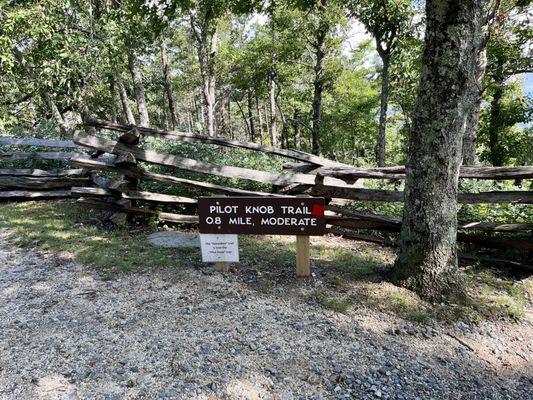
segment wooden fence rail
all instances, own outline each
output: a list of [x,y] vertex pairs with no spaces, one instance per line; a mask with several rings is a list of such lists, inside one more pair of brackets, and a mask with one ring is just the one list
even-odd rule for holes
[[[117,155],[129,154],[137,160],[179,169],[192,172],[196,172],[223,177],[249,180],[267,184],[283,186],[296,183],[303,184],[314,185],[316,177],[314,175],[288,172],[282,173],[275,173],[255,170],[246,168],[229,166],[221,166],[210,163],[151,150],[139,148],[139,147],[100,137],[86,134],[81,132],[76,132],[74,136],[74,142],[92,149]],[[351,187],[341,180],[334,178],[325,178],[325,183],[334,186],[336,183],[339,187]]]
[[67,140],[52,140],[48,139],[28,138],[2,137],[0,137],[0,145],[6,145],[20,147],[28,146],[45,147],[59,148],[72,149],[83,149],[83,147],[75,144],[73,141]]
[[[22,168],[1,168],[0,173],[0,200],[7,201],[43,200],[71,197],[70,189],[74,186],[90,186],[92,182],[89,171],[85,169],[53,169],[49,170]],[[28,152],[18,151],[0,152],[0,162],[22,161],[54,161],[69,162],[72,157],[80,157],[81,153],[73,150],[83,151],[83,147],[75,144],[71,141],[65,141],[31,138],[0,137],[0,146],[25,147],[50,147],[68,150],[66,151],[40,152],[36,151]]]
[[[405,179],[405,166],[393,166],[395,167],[372,168],[340,167],[323,167],[316,170],[317,175],[327,177],[335,177],[343,180],[350,181],[360,178],[383,179]],[[529,179],[533,178],[533,166],[505,167],[461,166],[459,176],[460,178],[477,179],[504,180],[513,179]]]
[[129,132],[136,129],[140,134],[168,140],[176,140],[189,143],[198,143],[211,144],[233,148],[241,148],[284,157],[299,161],[313,164],[317,166],[350,167],[348,165],[307,153],[292,149],[284,149],[262,145],[252,142],[236,141],[214,136],[198,135],[182,132],[166,131],[134,125],[127,125],[94,119],[90,119],[85,122],[86,125],[114,131],[121,132]]

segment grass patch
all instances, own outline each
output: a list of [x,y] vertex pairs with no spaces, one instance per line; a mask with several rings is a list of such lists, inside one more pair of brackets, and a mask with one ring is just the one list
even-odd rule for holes
[[322,291],[315,291],[315,298],[318,303],[324,307],[332,310],[339,313],[347,313],[350,307],[353,303],[353,299],[349,297],[339,299],[337,298],[330,297],[326,292]]
[[430,319],[431,318],[429,314],[425,312],[421,311],[412,311],[407,314],[407,319],[420,324],[427,324]]
[[171,249],[166,249],[149,245],[146,240],[146,232],[131,236],[126,230],[120,230],[108,232],[98,227],[92,215],[86,208],[70,202],[25,202],[18,203],[3,204],[0,211],[0,225],[8,226],[14,233],[10,240],[12,244],[22,247],[34,248],[47,251],[66,252],[72,253],[78,262],[85,264],[90,264],[106,271],[109,275],[114,271],[130,272],[146,266],[159,267],[182,266],[181,256]]
[[470,298],[470,305],[478,315],[477,318],[496,317],[505,317],[518,318],[524,316],[524,309],[528,303],[528,298],[531,299],[533,294],[533,283],[531,279],[522,281],[517,281],[506,276],[500,275],[489,269],[480,269],[478,270],[470,270],[467,274],[465,280],[466,285]]

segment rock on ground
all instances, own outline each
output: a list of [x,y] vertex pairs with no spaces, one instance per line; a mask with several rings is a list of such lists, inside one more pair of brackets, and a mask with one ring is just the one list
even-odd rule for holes
[[199,235],[187,232],[169,231],[160,231],[152,234],[147,237],[148,241],[152,244],[166,248],[181,248],[200,247]]

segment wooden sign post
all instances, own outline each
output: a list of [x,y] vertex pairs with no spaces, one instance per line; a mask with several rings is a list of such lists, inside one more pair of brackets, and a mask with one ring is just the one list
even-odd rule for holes
[[[310,241],[309,236],[318,236],[323,235],[325,230],[324,209],[324,198],[306,197],[201,197],[198,202],[200,234],[226,235],[230,234],[281,235],[296,235],[296,275],[300,277],[310,276]],[[227,263],[222,264],[219,260],[214,266],[219,270],[227,270]],[[203,257],[205,262],[213,261],[208,257]]]
[[310,237],[303,235],[296,235],[296,277],[306,277],[310,276]]

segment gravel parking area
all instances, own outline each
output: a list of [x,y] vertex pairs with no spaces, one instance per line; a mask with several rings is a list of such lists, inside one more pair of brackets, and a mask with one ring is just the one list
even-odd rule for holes
[[[107,281],[97,270],[77,263],[67,254],[40,253],[13,248],[4,240],[11,233],[6,229],[0,231],[0,399],[403,399],[533,399],[533,338],[531,322],[487,321],[475,326],[462,322],[452,325],[418,325],[394,316],[362,307],[344,315],[323,308],[281,289],[275,294],[266,294],[256,290],[239,276],[215,273],[207,266],[153,270],[148,266],[140,272],[125,274]],[[294,282],[293,292],[302,294],[312,289],[312,281]]]

